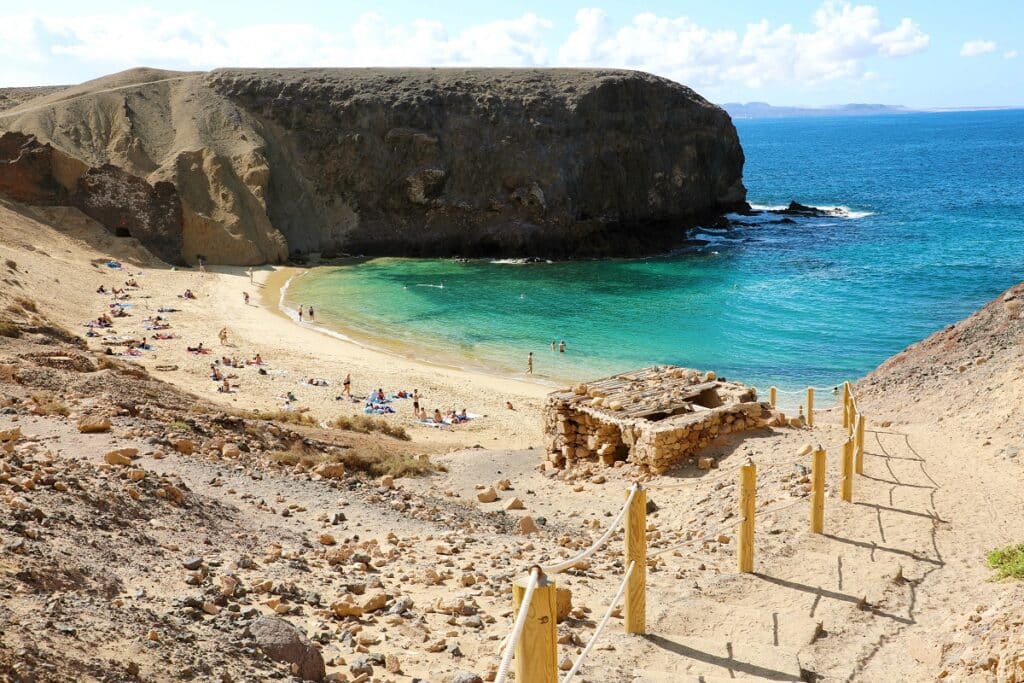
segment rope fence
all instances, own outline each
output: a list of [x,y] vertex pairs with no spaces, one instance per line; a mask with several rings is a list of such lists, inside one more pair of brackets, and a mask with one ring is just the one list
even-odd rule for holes
[[[635,482],[627,489],[625,501],[604,532],[585,549],[569,558],[531,567],[526,577],[518,579],[513,583],[514,622],[504,647],[494,683],[505,683],[514,664],[516,681],[522,683],[558,683],[556,630],[557,614],[557,589],[551,576],[564,572],[589,558],[606,545],[620,527],[624,530],[625,570],[618,586],[594,632],[560,682],[571,683],[600,638],[619,604],[623,601],[624,631],[633,634],[646,634],[646,574],[649,561],[684,548],[702,545],[739,526],[737,545],[737,568],[740,573],[754,572],[754,548],[755,520],[807,503],[805,496],[781,505],[756,511],[756,465],[749,460],[722,473],[728,475],[739,472],[739,516],[711,532],[699,537],[681,541],[648,553],[646,527],[647,490],[666,491],[689,486],[701,479],[646,488]],[[842,445],[840,496],[843,501],[852,502],[854,474],[863,474],[865,421],[849,382],[844,382],[838,400],[843,410],[843,425],[848,435]],[[820,445],[800,452],[812,456],[810,504],[810,530],[812,534],[823,534],[826,452]],[[807,387],[807,426],[814,428],[814,390],[833,391],[829,387]],[[773,407],[779,392],[772,386],[770,396]]]

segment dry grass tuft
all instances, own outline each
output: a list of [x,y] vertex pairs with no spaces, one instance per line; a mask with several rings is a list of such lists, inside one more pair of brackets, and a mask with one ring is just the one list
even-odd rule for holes
[[365,415],[347,416],[343,415],[327,423],[333,428],[362,433],[379,433],[403,440],[410,440],[410,436],[402,426],[393,424],[382,418]]
[[21,336],[21,329],[14,323],[5,319],[0,319],[0,337],[17,338]]
[[59,415],[66,416],[70,414],[70,409],[62,402],[52,397],[41,394],[32,394],[31,398],[39,407],[40,412],[45,415]]
[[288,466],[300,466],[306,469],[311,469],[323,463],[343,462],[348,473],[360,472],[373,477],[388,475],[395,477],[421,476],[437,469],[427,458],[418,458],[403,454],[383,454],[369,455],[353,449],[337,453],[324,453],[304,445],[301,441],[296,441],[289,450],[267,452],[264,457],[269,461]]

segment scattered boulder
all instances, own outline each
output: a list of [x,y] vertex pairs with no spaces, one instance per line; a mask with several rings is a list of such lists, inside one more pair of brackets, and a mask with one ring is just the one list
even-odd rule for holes
[[522,517],[517,521],[516,528],[517,533],[521,535],[527,535],[538,532],[539,530],[532,517],[527,515]]
[[330,462],[320,464],[313,469],[314,473],[326,479],[342,479],[345,475],[345,465],[341,462]]
[[303,680],[322,681],[326,675],[325,664],[321,653],[298,629],[288,622],[278,617],[262,616],[248,628],[255,640],[258,647],[272,659],[289,663],[297,666],[297,673]]
[[491,486],[489,486],[477,493],[477,498],[480,503],[487,503],[494,502],[498,497],[496,490]]
[[109,418],[105,416],[86,416],[80,419],[77,426],[80,433],[105,433],[111,429],[112,424]]

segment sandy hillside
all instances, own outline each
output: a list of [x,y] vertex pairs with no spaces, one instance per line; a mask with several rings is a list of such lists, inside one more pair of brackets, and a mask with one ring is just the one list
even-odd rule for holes
[[[75,211],[0,205],[0,433],[0,502],[9,513],[0,527],[0,671],[13,680],[263,680],[298,673],[314,681],[491,681],[512,620],[509,584],[535,562],[544,564],[585,547],[606,529],[636,474],[629,466],[540,471],[540,385],[432,366],[358,347],[298,325],[274,312],[271,270],[262,289],[240,271],[169,270],[125,237],[117,239]],[[717,465],[708,471],[686,465],[646,482],[649,498],[648,636],[626,636],[617,612],[576,679],[599,682],[755,680],[836,681],[1021,680],[1020,583],[992,581],[985,553],[1020,540],[1024,502],[1019,492],[1024,328],[1015,304],[1019,286],[972,317],[895,357],[857,385],[868,428],[864,474],[855,478],[853,503],[839,501],[839,447],[846,435],[833,412],[820,412],[814,429],[765,428],[721,439],[707,451]],[[355,393],[416,387],[438,404],[475,407],[488,416],[448,431],[415,426],[402,402],[385,424],[404,428],[410,439],[317,426],[325,419],[358,412],[360,405],[333,400],[345,371],[352,371]],[[587,562],[554,579],[572,591],[572,607],[559,626],[559,660],[569,665],[593,633],[623,574],[621,530]],[[736,573],[737,468],[749,460],[759,467],[754,574]],[[220,354],[265,357],[269,374],[239,368],[236,393],[219,394],[206,376],[210,356],[190,356],[183,349],[202,340]],[[819,442],[828,453],[825,535],[808,534],[808,460],[800,449]],[[94,290],[137,278],[127,318],[116,318],[111,338],[81,338],[84,323],[113,302]],[[107,356],[119,336],[140,337],[144,318],[169,305],[172,338],[137,357]],[[273,416],[289,390],[313,418],[304,424],[291,413]],[[111,421],[105,432],[80,433],[84,417]],[[299,386],[310,375],[327,379],[330,387]],[[480,502],[484,487],[494,487],[495,501]],[[229,345],[221,346],[216,333],[226,326]],[[112,257],[125,263],[124,271],[105,266]],[[177,298],[188,287],[196,300]]]

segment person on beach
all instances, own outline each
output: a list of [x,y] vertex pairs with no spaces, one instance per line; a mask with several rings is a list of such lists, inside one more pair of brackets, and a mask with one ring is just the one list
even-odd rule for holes
[[[250,280],[250,285],[254,284],[254,268],[250,266],[247,270]],[[246,293],[246,303],[248,303],[248,296]]]
[[312,306],[310,306],[308,310],[308,318],[310,322],[314,321],[314,310]]
[[443,417],[439,409],[435,408],[433,420],[435,424],[441,424],[444,422]]
[[532,351],[528,353],[527,366],[527,374],[532,375],[534,370],[533,365],[533,355]]
[[506,408],[510,410],[514,411],[515,409],[511,401],[507,401],[506,404]]
[[96,291],[96,292],[100,294],[104,294],[108,293],[104,285],[102,283]]
[[211,372],[210,376],[211,380],[220,381],[224,380],[224,377],[215,364],[211,364],[210,367]]
[[552,339],[550,345],[551,351],[554,352],[556,351],[556,340]]
[[243,300],[245,305],[249,305],[250,301],[250,296],[248,292],[243,292]]
[[303,322],[303,307],[301,304],[298,309],[298,320],[300,323]]
[[253,360],[254,364],[258,366],[262,366],[263,364],[263,360],[260,353],[256,353]]
[[227,345],[228,337],[228,333],[227,328],[223,328],[219,331],[218,335],[221,345]]
[[345,378],[343,382],[343,395],[346,395],[351,398],[351,376],[349,372]]
[[561,353],[565,353],[566,349],[566,345],[564,341],[565,340],[561,340],[559,344],[559,352]]
[[228,379],[224,377],[222,386],[218,388],[218,391],[222,393],[231,393],[231,386]]

